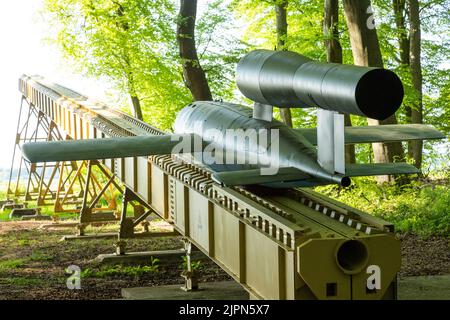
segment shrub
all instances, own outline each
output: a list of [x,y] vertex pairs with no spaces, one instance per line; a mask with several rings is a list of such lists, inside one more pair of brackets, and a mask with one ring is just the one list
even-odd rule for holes
[[344,189],[337,186],[328,186],[315,188],[320,192],[358,209],[382,218],[394,224],[398,232],[411,232],[422,236],[441,235],[448,236],[450,233],[450,187],[448,183],[436,182],[414,181],[409,184],[400,186],[395,184],[390,184],[378,185],[374,178],[360,178],[354,179],[354,183],[350,188]]

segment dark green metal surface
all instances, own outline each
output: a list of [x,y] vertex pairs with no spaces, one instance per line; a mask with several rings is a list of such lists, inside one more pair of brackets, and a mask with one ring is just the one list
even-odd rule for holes
[[[278,168],[295,168],[316,180],[325,181],[346,186],[351,182],[345,175],[327,171],[321,167],[317,160],[316,150],[306,139],[300,136],[292,129],[275,119],[270,122],[251,118],[251,109],[243,106],[222,102],[197,101],[186,107],[179,112],[174,127],[176,133],[193,133],[202,137],[206,143],[213,142],[220,150],[235,150],[236,155],[245,153],[247,159],[257,160],[261,163],[277,164]],[[227,139],[227,132],[253,132],[252,137],[263,131],[268,133],[268,140],[271,141],[271,135],[277,133],[278,148],[274,148],[270,142],[265,148],[261,142],[250,143],[248,139]],[[211,165],[212,170],[218,172],[255,169],[244,165],[238,166],[236,159],[233,164],[227,163]],[[210,136],[210,130],[219,131],[219,135],[214,137]],[[264,149],[268,152],[260,152]]]
[[[355,127],[345,127],[345,144],[355,144],[381,142],[392,142],[399,141],[420,140],[444,139],[446,136],[429,125],[421,124],[403,124],[399,125],[387,125],[377,126]],[[317,145],[317,128],[310,128],[304,129],[299,127],[296,131],[306,138],[312,145]]]
[[376,163],[372,164],[346,164],[346,174],[351,177],[358,176],[372,176],[383,175],[406,174],[416,174],[420,173],[420,170],[413,166],[409,164],[405,163]]
[[28,161],[33,163],[42,162],[67,161],[105,159],[120,158],[166,154],[172,153],[173,148],[177,145],[182,138],[192,139],[194,135],[189,134],[183,135],[145,136],[138,136],[118,138],[97,139],[75,140],[27,143],[22,146],[22,151],[23,155]]
[[287,51],[255,50],[246,55],[239,63],[237,69],[237,84],[241,92],[248,98],[259,103],[280,107],[315,107],[382,120],[395,113],[402,103],[404,93],[402,83],[396,74],[386,69],[363,67],[359,66],[317,62],[299,54]]
[[312,177],[295,168],[280,168],[276,175],[261,175],[261,170],[259,169],[232,171],[217,172],[212,175],[213,180],[228,186],[247,185],[251,185],[264,184],[283,181],[295,181],[311,179]]

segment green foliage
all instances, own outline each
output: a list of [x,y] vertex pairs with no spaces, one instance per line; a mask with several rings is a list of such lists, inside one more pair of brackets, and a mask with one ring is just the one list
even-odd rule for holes
[[24,265],[26,261],[26,259],[14,259],[10,260],[0,261],[0,272],[4,272],[10,270],[20,267]]
[[[424,122],[434,125],[445,133],[450,134],[450,66],[445,61],[450,61],[450,36],[448,27],[450,19],[450,0],[427,0],[421,1],[421,21],[423,30],[422,51],[422,60],[424,80]],[[302,54],[319,61],[325,61],[326,57],[322,25],[323,21],[323,0],[307,1],[288,1],[288,36],[286,40],[288,49]],[[400,123],[406,123],[405,106],[414,107],[417,100],[417,93],[413,90],[409,68],[400,63],[398,39],[400,33],[409,31],[396,29],[392,0],[372,0],[374,14],[385,66],[395,71],[402,79],[405,89],[405,98],[402,108],[396,113]],[[276,47],[275,0],[234,0],[230,7],[246,27],[243,33],[243,40],[249,43],[251,48],[261,48],[272,49]],[[343,63],[353,63],[352,52],[341,0],[339,1],[340,9],[339,23],[340,41],[343,51]],[[309,127],[315,126],[315,110],[309,109],[294,109],[292,113],[294,126]],[[357,146],[357,158],[359,162],[367,163],[372,161],[372,150],[370,144]],[[367,119],[355,116],[351,116],[353,125],[367,125]],[[427,156],[436,156],[436,150],[429,149]],[[406,26],[408,29],[408,18],[406,14]]]
[[17,240],[18,245],[21,246],[28,246],[32,245],[36,243],[36,240],[22,239],[18,239],[20,240]]
[[[104,0],[99,1],[81,0],[45,0],[45,11],[54,31],[49,40],[57,45],[67,59],[73,62],[79,71],[87,75],[105,79],[125,95],[138,97],[143,107],[146,119],[163,129],[168,128],[177,110],[191,99],[181,80],[181,70],[176,58],[176,52],[174,27],[175,11],[173,4],[166,0],[148,1],[122,0],[118,1]],[[165,111],[162,115],[161,110]]]
[[89,277],[98,278],[121,276],[125,275],[137,278],[145,274],[151,273],[155,273],[159,272],[159,264],[160,260],[152,257],[148,265],[140,266],[117,265],[111,266],[103,266],[98,270],[88,269],[90,268],[85,269],[81,272],[81,276],[85,278]]
[[234,91],[237,89],[234,76],[235,68],[238,61],[245,53],[247,45],[234,35],[238,32],[237,26],[233,23],[234,19],[232,14],[225,3],[220,0],[214,0],[209,3],[205,10],[196,23],[196,40],[198,53],[200,62],[207,76],[208,82],[214,99],[219,100],[232,100],[234,96]]
[[400,187],[394,184],[390,184],[378,185],[373,178],[362,178],[354,179],[354,184],[350,188],[344,189],[334,186],[317,187],[318,191],[356,208],[373,214],[394,224],[398,232],[411,232],[423,236],[439,235],[448,236],[450,233],[450,187],[448,177],[437,184],[433,180],[427,181],[415,181],[408,185],[404,185]]
[[51,254],[46,253],[41,251],[36,250],[31,254],[30,259],[32,261],[50,261],[54,259],[55,257]]
[[5,283],[9,285],[22,287],[25,286],[36,286],[45,284],[45,281],[39,278],[21,277],[15,277],[11,278],[5,279],[0,279],[0,284],[4,282]]
[[[448,26],[450,19],[450,0],[425,0],[420,2],[421,9],[420,13],[422,32],[422,55],[421,59],[424,82],[424,122],[433,124],[448,134],[450,133],[448,125],[450,118],[450,79],[449,64],[444,62],[450,59],[450,35]],[[406,30],[400,30],[396,27],[394,14],[391,0],[372,0],[376,17],[378,34],[386,67],[393,69],[401,78],[405,88],[405,97],[403,106],[414,107],[418,97],[412,87],[410,71],[408,67],[401,64],[398,41],[399,35],[403,32],[409,35],[408,17],[406,13],[405,17]],[[398,113],[398,117],[401,122],[406,122],[403,108]],[[443,122],[444,117],[447,121]]]
[[[191,261],[191,266],[192,270],[200,270],[203,266],[201,261],[199,260],[195,261]],[[185,256],[182,257],[183,262],[180,264],[180,268],[183,270],[188,270],[188,268],[187,257]]]
[[[141,101],[145,120],[164,130],[170,130],[176,113],[192,99],[183,82],[176,40],[177,0],[146,1],[142,0],[99,1],[83,0],[45,0],[45,11],[53,29],[50,39],[79,70],[86,74],[108,80],[125,96],[135,93]],[[196,39],[200,62],[206,72],[214,99],[250,103],[236,91],[234,72],[237,61],[246,51],[257,48],[275,49],[276,45],[275,0],[214,0],[199,3],[199,11],[196,27]],[[449,66],[444,62],[450,59],[448,22],[450,18],[449,0],[421,0],[421,16],[424,33],[422,44],[423,49],[424,99],[424,120],[450,134],[450,79]],[[326,61],[323,30],[323,0],[288,1],[288,34],[285,47],[317,60]],[[407,122],[404,106],[414,107],[418,95],[412,88],[410,70],[399,62],[398,38],[400,33],[409,31],[397,29],[391,0],[372,0],[382,52],[386,66],[396,71],[403,80],[406,94],[403,107],[396,115],[401,123]],[[352,53],[341,1],[340,6],[339,29],[344,63],[353,63]],[[292,109],[294,127],[313,127],[316,123],[314,109]],[[370,145],[358,146],[358,162],[368,162],[372,160]],[[367,125],[366,119],[352,116],[353,125]],[[124,105],[130,104],[127,99],[121,98]],[[408,19],[406,14],[406,26],[408,29]],[[436,153],[430,148],[429,154]]]
[[11,210],[6,210],[2,212],[0,212],[0,222],[6,221],[10,220],[9,217]]
[[[67,60],[73,63],[76,69],[84,74],[108,81],[122,94],[122,108],[129,109],[129,96],[137,96],[141,104],[145,120],[163,130],[169,130],[179,110],[193,100],[190,93],[184,84],[176,39],[176,25],[177,13],[175,8],[178,1],[164,0],[151,1],[139,0],[122,0],[118,1],[106,0],[93,1],[89,0],[45,0],[45,17],[50,23],[53,31],[48,40],[59,48]],[[210,3],[204,15],[199,18],[196,33],[199,54],[215,99],[230,99],[236,86],[231,75],[234,71],[234,66],[243,51],[238,39],[224,36],[224,31],[228,29],[230,16],[219,0]]]

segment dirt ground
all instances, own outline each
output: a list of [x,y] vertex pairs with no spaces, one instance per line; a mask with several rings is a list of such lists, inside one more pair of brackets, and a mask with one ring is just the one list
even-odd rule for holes
[[[74,233],[74,229],[52,230],[43,230],[38,228],[43,222],[1,222],[0,227],[0,299],[112,299],[121,298],[120,290],[125,287],[152,286],[182,283],[183,260],[180,256],[179,263],[173,264],[167,264],[160,262],[153,264],[148,263],[150,267],[134,265],[130,266],[97,264],[91,261],[98,255],[105,253],[114,253],[114,239],[107,239],[60,241],[61,236]],[[184,246],[179,237],[171,238],[165,237],[161,238],[127,240],[127,251],[147,251],[171,249],[179,249]],[[207,258],[195,261],[201,281],[210,281],[231,280],[229,276],[211,261]],[[66,268],[71,265],[79,266],[82,272],[81,290],[67,290],[66,280],[70,275],[65,273]],[[104,227],[86,230],[90,233],[111,231]]]
[[399,274],[400,278],[410,276],[441,275],[450,274],[450,239],[443,237],[431,237],[426,239],[422,239],[416,235],[406,234],[400,237],[402,244],[402,267]]
[[[99,254],[113,252],[114,239],[59,241],[61,236],[73,233],[73,229],[53,230],[38,229],[44,222],[21,222],[14,221],[0,223],[0,299],[112,299],[121,298],[120,291],[124,287],[152,286],[182,283],[181,273],[184,266],[181,257],[178,264],[166,264],[160,261],[146,266],[99,265],[91,261]],[[409,276],[450,274],[450,260],[449,239],[438,237],[421,239],[413,235],[402,235],[402,268],[399,274],[400,278]],[[181,238],[155,238],[153,239],[135,239],[127,241],[127,251],[144,251],[182,248]],[[196,265],[201,281],[221,281],[231,278],[210,260],[206,258],[198,261]],[[77,265],[82,271],[81,290],[68,290],[66,284],[68,275],[64,272],[69,265]],[[105,231],[105,226],[89,230],[94,232]]]

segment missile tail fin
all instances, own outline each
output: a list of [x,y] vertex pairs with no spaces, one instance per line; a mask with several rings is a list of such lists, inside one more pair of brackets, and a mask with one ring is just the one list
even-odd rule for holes
[[240,170],[236,171],[231,171],[215,172],[212,176],[213,180],[221,184],[229,186],[235,186],[264,184],[277,182],[288,181],[293,181],[310,179],[311,176],[295,168],[280,168],[276,174],[272,175],[262,175],[263,171],[260,169]]
[[346,175],[350,177],[361,176],[371,176],[384,175],[407,174],[417,174],[421,171],[412,165],[405,163],[376,163],[374,164],[346,164]]

